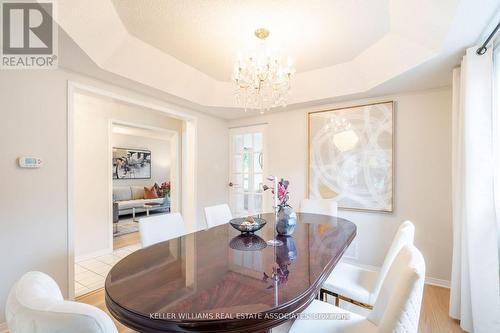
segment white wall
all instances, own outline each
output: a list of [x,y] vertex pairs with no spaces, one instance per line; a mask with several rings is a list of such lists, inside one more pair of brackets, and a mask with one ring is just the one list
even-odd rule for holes
[[[158,148],[157,162],[153,157],[153,163],[167,162],[165,156],[158,152],[169,143],[161,144],[158,140],[126,136],[112,133],[111,121],[121,123],[133,124],[139,126],[153,126],[160,129],[181,133],[182,121],[169,117],[161,112],[119,102],[109,98],[85,94],[76,94],[73,99],[74,103],[74,159],[74,240],[76,257],[107,253],[112,251],[111,209],[110,204],[111,191],[110,184],[112,173],[110,162],[111,157],[110,150],[115,140],[122,140],[123,143],[138,147],[142,144],[154,144],[154,148]],[[155,171],[156,180],[165,180],[165,174],[161,174],[165,168],[154,166],[151,171]],[[148,180],[137,180],[135,185],[153,185],[154,179]]]
[[368,102],[392,100],[396,101],[395,122],[395,205],[393,214],[341,211],[339,215],[355,222],[358,227],[358,234],[355,241],[358,245],[359,262],[369,265],[381,266],[386,251],[399,224],[407,218],[416,224],[416,246],[423,252],[427,265],[427,276],[449,281],[451,269],[452,241],[451,192],[451,90],[447,88],[406,94],[318,107],[305,110],[279,111],[247,119],[231,121],[229,126],[236,126],[267,122],[268,153],[266,157],[268,171],[290,180],[291,205],[298,209],[300,200],[307,196],[306,186],[307,182],[307,112],[351,105],[364,104]]
[[[0,260],[3,264],[0,280],[0,322],[4,321],[5,303],[9,289],[22,274],[31,270],[40,270],[51,274],[59,283],[63,291],[67,291],[67,186],[66,121],[66,83],[62,73],[49,71],[0,71],[0,146],[2,153],[0,160],[0,219],[2,227],[0,234]],[[42,158],[44,163],[42,168],[34,170],[18,169],[16,158],[23,155],[34,155]]]
[[[127,89],[91,79],[85,76],[63,70],[11,70],[0,72],[0,113],[2,117],[0,124],[0,147],[3,155],[0,161],[0,219],[2,226],[0,237],[0,257],[3,267],[0,277],[0,322],[4,322],[5,302],[10,288],[21,275],[31,270],[39,270],[54,276],[64,295],[68,295],[68,252],[67,133],[67,81],[72,80],[101,88],[148,102],[160,103],[166,108],[197,117],[197,148],[199,155],[197,170],[197,225],[201,228],[204,224],[202,207],[213,203],[227,201],[227,187],[222,185],[227,184],[227,140],[228,134],[226,121],[215,118],[161,101],[161,95],[150,91],[155,98],[134,92],[143,88],[122,80],[116,82]],[[19,169],[16,164],[16,158],[22,155],[34,155],[44,159],[44,167],[36,170]]]
[[171,148],[171,141],[168,139],[162,139],[123,134],[113,133],[112,132],[111,141],[113,147],[126,148],[141,149],[150,150],[152,159],[151,168],[151,179],[113,179],[113,186],[127,186],[131,185],[136,186],[151,186],[155,183],[159,184],[170,179],[171,165],[175,156],[172,155]]

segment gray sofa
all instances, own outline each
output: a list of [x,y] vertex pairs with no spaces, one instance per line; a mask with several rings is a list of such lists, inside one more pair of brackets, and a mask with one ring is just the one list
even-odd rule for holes
[[145,212],[143,205],[147,203],[155,203],[162,204],[166,209],[170,206],[167,198],[148,199],[144,199],[144,186],[113,186],[113,202],[118,204],[118,215],[132,214],[132,208],[135,208],[135,212]]

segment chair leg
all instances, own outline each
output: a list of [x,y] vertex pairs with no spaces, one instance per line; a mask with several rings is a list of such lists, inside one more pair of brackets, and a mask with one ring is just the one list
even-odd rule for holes
[[373,307],[374,306],[367,304],[363,303],[343,296],[333,292],[324,289],[320,289],[320,300],[327,302],[327,296],[329,295],[335,298],[334,305],[338,307],[339,307],[340,303],[340,300],[342,300],[353,304],[367,309],[372,311]]
[[325,295],[323,289],[320,289],[319,293],[318,294],[318,298],[320,301],[324,301],[324,297]]
[[371,310],[373,309],[373,306],[368,304],[363,303],[337,294],[333,294],[333,295],[335,298],[335,305],[338,306],[339,306],[339,301],[342,300],[361,307]]

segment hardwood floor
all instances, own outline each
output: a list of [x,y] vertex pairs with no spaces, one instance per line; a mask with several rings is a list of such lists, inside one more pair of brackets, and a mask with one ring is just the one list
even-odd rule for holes
[[[449,289],[429,285],[425,285],[422,307],[419,328],[419,333],[456,333],[454,332],[461,333],[465,332],[460,328],[458,321],[451,319],[448,315]],[[104,290],[102,289],[83,296],[77,299],[78,301],[90,304],[96,306],[105,311],[109,314],[106,308],[104,300]],[[136,332],[119,323],[113,318],[117,326],[120,333],[129,333]]]
[[110,315],[116,325],[118,329],[119,333],[130,333],[135,332],[120,323],[112,317],[109,313],[105,304],[104,295],[104,289],[100,289],[90,293],[77,298],[76,301],[86,303],[97,307],[104,311],[109,315]]
[[113,246],[114,250],[127,246],[136,244],[140,243],[140,237],[139,232],[135,232],[127,234],[120,236],[118,236],[113,238]]
[[461,329],[457,320],[450,318],[448,314],[450,293],[449,289],[429,285],[425,285],[422,308],[419,325],[419,333],[432,333],[436,332],[457,333],[461,333],[466,332]]

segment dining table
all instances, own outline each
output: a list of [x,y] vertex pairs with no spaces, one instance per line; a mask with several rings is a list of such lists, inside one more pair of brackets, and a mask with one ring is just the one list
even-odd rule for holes
[[[263,228],[253,233],[242,233],[227,223],[204,230],[194,232],[140,249],[123,258],[108,273],[105,283],[105,303],[110,312],[119,322],[132,329],[141,332],[267,332],[298,315],[317,297],[323,283],[331,273],[356,235],[356,224],[343,218],[317,214],[297,213],[297,223],[291,236],[281,236],[276,234],[274,213],[259,214],[267,223]],[[282,246],[269,246],[267,240],[281,240]]]

